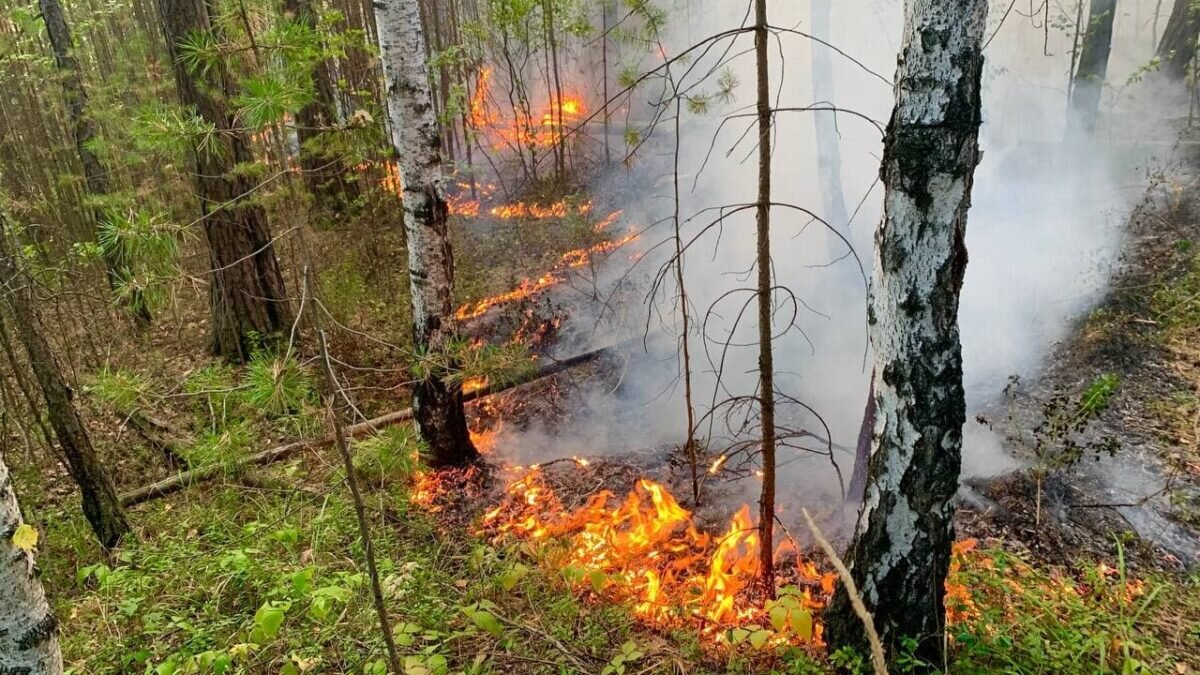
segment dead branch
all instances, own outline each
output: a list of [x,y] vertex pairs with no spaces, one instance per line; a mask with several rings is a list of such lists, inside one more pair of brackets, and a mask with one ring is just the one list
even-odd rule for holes
[[[124,506],[131,506],[159,498],[198,483],[204,482],[226,473],[253,466],[269,465],[286,459],[302,451],[333,444],[336,440],[334,433],[315,438],[295,441],[267,449],[231,464],[217,463],[182,472],[152,484],[122,494],[119,499]],[[476,400],[526,384],[541,380],[600,358],[614,351],[624,343],[598,349],[547,365],[528,378],[498,386],[485,386],[475,391],[464,394],[464,403]],[[354,438],[365,436],[387,427],[410,421],[413,415],[412,409],[408,408],[349,426],[344,430],[347,437]]]

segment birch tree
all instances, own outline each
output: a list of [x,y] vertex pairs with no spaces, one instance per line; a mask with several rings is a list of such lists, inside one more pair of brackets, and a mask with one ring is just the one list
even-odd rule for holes
[[65,379],[49,344],[36,309],[31,281],[23,272],[8,238],[10,229],[4,214],[0,211],[0,287],[4,301],[12,312],[18,339],[24,347],[29,363],[43,395],[51,427],[59,443],[66,468],[80,490],[84,514],[103,548],[109,550],[117,546],[131,531],[113,483],[99,460],[82,419],[74,403],[72,391]]
[[[960,290],[967,259],[964,237],[974,172],[979,156],[981,44],[987,13],[987,0],[907,0],[903,44],[896,75],[896,102],[886,137],[881,173],[885,189],[885,213],[877,234],[868,319],[877,376],[875,384],[876,414],[866,492],[847,562],[884,643],[895,658],[901,638],[918,639],[917,655],[934,664],[942,664],[945,584],[954,536],[952,499],[958,487],[965,408],[958,316]],[[862,625],[855,615],[845,589],[840,588],[828,609],[827,624],[831,644],[865,644]]]
[[193,44],[198,41],[221,43],[220,29],[214,17],[217,7],[206,0],[157,0],[181,103],[194,109],[197,115],[216,132],[193,144],[196,185],[200,200],[203,227],[210,251],[210,301],[212,317],[212,346],[214,353],[236,362],[248,360],[255,346],[250,336],[264,338],[285,331],[291,324],[291,314],[265,211],[249,198],[257,186],[247,172],[236,170],[254,162],[247,134],[236,121],[228,103],[237,93],[236,83],[221,55],[196,62]]
[[64,671],[57,636],[57,622],[46,599],[35,565],[33,550],[36,540],[36,530],[24,523],[8,468],[0,456],[0,599],[0,669],[0,673],[23,673],[27,675],[59,675]]
[[385,78],[391,137],[398,159],[403,187],[403,212],[407,238],[414,346],[425,366],[413,392],[413,413],[430,453],[429,463],[436,467],[463,465],[478,461],[479,455],[470,439],[465,416],[461,386],[446,383],[446,376],[454,364],[446,363],[448,348],[457,330],[453,310],[453,256],[448,233],[448,208],[443,192],[441,162],[441,142],[430,89],[418,0],[385,0],[375,5],[378,37]]

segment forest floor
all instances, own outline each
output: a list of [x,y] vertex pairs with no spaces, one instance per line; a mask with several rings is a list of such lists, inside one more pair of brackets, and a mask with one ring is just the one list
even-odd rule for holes
[[[42,494],[21,493],[35,519],[46,524],[42,577],[61,620],[65,660],[75,673],[385,673],[386,653],[371,601],[354,513],[336,452],[313,448],[272,466],[227,471],[217,479],[132,508],[137,538],[108,561],[99,554],[62,475]],[[430,508],[420,469],[411,460],[411,435],[395,428],[354,444],[356,464],[365,484],[386,602],[406,673],[569,673],[615,675],[666,673],[805,673],[865,669],[862,657],[843,652],[720,644],[687,628],[656,630],[637,621],[630,607],[599,599],[523,543],[480,536],[473,524]],[[1087,673],[1105,672],[1200,673],[1200,582],[1164,545],[1145,545],[1115,507],[1073,510],[1109,515],[1082,528],[1061,517],[1067,493],[1086,482],[1078,462],[1048,462],[1043,476],[1043,517],[1031,514],[1038,474],[1028,470],[976,487],[988,509],[966,511],[950,589],[952,661],[932,667],[949,672]],[[1200,243],[1200,187],[1190,182],[1167,185],[1164,201],[1134,220],[1127,269],[1109,298],[1062,348],[1058,365],[1039,381],[1013,418],[1026,423],[1045,410],[1045,393],[1063,389],[1072,403],[1102,375],[1114,374],[1120,382],[1085,433],[1091,439],[1118,432],[1123,446],[1148,450],[1181,487],[1200,467],[1196,420],[1200,418],[1200,258],[1191,242]],[[197,313],[192,351],[176,336],[150,335],[145,343],[115,350],[109,367],[80,375],[90,422],[123,491],[174,473],[161,452],[126,423],[132,410],[147,411],[184,437],[178,451],[193,465],[233,460],[287,439],[324,434],[325,420],[306,361],[298,361],[274,413],[252,397],[269,364],[235,369],[186,356],[203,352],[203,316]],[[351,391],[367,416],[404,408],[407,291],[391,271],[404,268],[394,232],[359,236],[348,257],[320,259],[319,294],[335,323],[333,352],[359,369],[349,373]],[[572,251],[596,245],[598,218],[568,216],[455,224],[461,301],[474,301],[536,278]],[[34,459],[13,462],[19,485],[43,484],[55,465]],[[1185,490],[1173,494],[1171,521],[1186,526],[1196,497]],[[347,233],[314,232],[315,250],[335,250]],[[486,330],[518,331],[527,306],[515,305],[511,324]],[[474,420],[488,417],[477,403],[469,409]]]

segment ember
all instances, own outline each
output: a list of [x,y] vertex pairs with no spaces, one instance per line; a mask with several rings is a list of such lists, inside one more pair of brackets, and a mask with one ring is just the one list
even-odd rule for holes
[[641,235],[631,230],[629,234],[614,240],[602,242],[591,247],[569,251],[563,255],[553,269],[535,280],[525,279],[515,288],[509,291],[482,299],[476,302],[462,305],[456,312],[456,318],[461,321],[471,319],[483,315],[495,306],[530,297],[566,280],[566,272],[571,269],[588,265],[596,255],[609,253],[635,240]]

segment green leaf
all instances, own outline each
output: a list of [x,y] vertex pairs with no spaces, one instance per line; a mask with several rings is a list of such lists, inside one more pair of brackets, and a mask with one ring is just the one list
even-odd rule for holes
[[759,629],[749,634],[749,643],[756,649],[761,649],[766,643],[770,636],[770,632],[764,629]]
[[503,632],[503,628],[496,616],[489,612],[482,610],[477,610],[472,615],[472,619],[476,626],[498,638]]
[[277,634],[286,616],[286,612],[290,607],[290,603],[284,602],[266,602],[256,612],[254,618],[256,629],[255,642],[259,641],[263,638],[271,638]]
[[37,546],[38,540],[38,531],[26,522],[17,527],[12,536],[12,542],[14,546],[28,553],[33,552]]
[[777,604],[769,610],[769,617],[772,625],[777,632],[783,631],[787,627],[790,613],[784,606]]
[[813,618],[811,613],[804,609],[794,609],[789,614],[789,625],[793,633],[807,641],[812,639],[813,633]]
[[517,563],[505,571],[500,577],[500,584],[504,591],[512,591],[521,580],[527,576],[529,572],[529,568],[523,564]]

